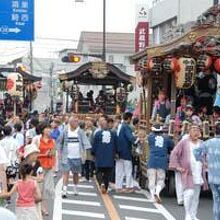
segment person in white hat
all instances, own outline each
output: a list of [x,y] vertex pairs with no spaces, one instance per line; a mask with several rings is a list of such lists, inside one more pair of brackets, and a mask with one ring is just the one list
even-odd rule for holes
[[39,161],[38,160],[38,156],[40,151],[35,144],[28,144],[30,145],[26,145],[25,148],[24,154],[25,162],[26,162],[32,165],[33,169],[32,174],[32,176],[37,177],[38,182],[41,182],[42,178],[40,178],[40,174],[44,173],[43,172],[43,168],[42,170],[41,165]]
[[[42,184],[44,176],[43,175],[43,168],[42,168],[40,163],[38,159],[38,156],[40,151],[35,144],[28,144],[30,145],[26,145],[25,148],[24,154],[25,162],[26,162],[32,166],[32,176],[37,182],[40,188]],[[42,218],[41,207],[41,203],[37,203],[37,213],[38,211],[39,220],[40,220],[44,219]]]
[[150,191],[151,196],[154,201],[158,203],[161,203],[160,194],[165,185],[166,170],[168,167],[168,151],[172,149],[174,145],[173,141],[169,137],[164,135],[163,132],[163,128],[161,125],[157,124],[152,127],[152,132],[148,137],[149,148],[150,154],[148,164],[148,168],[147,173],[149,182],[149,186],[148,187]]

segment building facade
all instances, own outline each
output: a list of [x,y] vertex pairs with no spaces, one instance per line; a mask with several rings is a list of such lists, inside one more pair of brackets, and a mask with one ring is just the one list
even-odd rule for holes
[[197,1],[191,0],[155,0],[149,14],[150,14],[150,24],[152,29],[153,37],[153,43],[156,44],[164,43],[169,40],[173,38],[173,37],[171,32],[176,28],[177,36],[189,30],[193,23],[197,18],[199,16],[214,4],[213,0],[195,0]]
[[[123,71],[128,74],[133,75],[134,73],[134,65],[130,63],[130,59],[129,58],[135,51],[135,37],[133,33],[107,33],[106,36],[106,61],[115,65],[121,69]],[[77,53],[78,52],[86,54],[102,54],[103,46],[102,41],[103,43],[103,36],[102,32],[81,32],[81,33],[77,49]],[[91,61],[91,57],[87,57],[84,61],[86,62]]]

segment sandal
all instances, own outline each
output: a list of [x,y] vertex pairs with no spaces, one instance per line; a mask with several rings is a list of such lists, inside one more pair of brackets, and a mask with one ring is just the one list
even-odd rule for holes
[[47,211],[43,210],[41,211],[43,216],[49,216],[49,213]]

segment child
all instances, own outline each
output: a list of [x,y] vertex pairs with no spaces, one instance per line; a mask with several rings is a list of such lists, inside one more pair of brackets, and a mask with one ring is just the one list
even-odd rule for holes
[[[40,189],[42,188],[43,178],[43,168],[42,168],[40,163],[37,159],[39,154],[39,150],[36,145],[32,144],[25,146],[24,157],[25,162],[31,165],[32,167],[32,173],[31,173],[33,180],[36,180],[38,184]],[[39,217],[39,220],[40,220],[44,219],[42,218],[41,207],[41,203],[38,203],[37,205],[37,209]]]
[[41,199],[41,195],[40,190],[37,185],[36,181],[32,179],[31,174],[32,170],[32,166],[31,165],[27,163],[22,163],[20,169],[19,173],[20,171],[21,180],[18,180],[16,184],[15,184],[10,192],[0,194],[0,198],[5,198],[10,197],[13,193],[17,192],[19,194],[18,195],[16,203],[16,212],[17,220],[39,220],[39,219],[36,207],[36,203],[40,201]]

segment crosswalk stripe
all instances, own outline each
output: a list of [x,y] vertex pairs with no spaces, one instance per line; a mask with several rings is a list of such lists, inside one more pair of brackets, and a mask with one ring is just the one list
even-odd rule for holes
[[[95,196],[93,197],[99,196],[95,193],[85,192],[78,192],[78,195],[83,196]],[[76,194],[75,193],[71,191],[68,191],[67,194],[72,195]]]
[[133,206],[121,205],[119,205],[120,209],[131,210],[135,211],[139,211],[153,213],[159,213],[161,212],[156,209],[148,208],[146,208]]
[[113,196],[115,199],[126,200],[132,201],[143,202],[153,202],[151,200],[143,198],[132,197],[120,196],[115,195]]
[[130,217],[125,217],[125,220],[151,220],[149,219],[138,218]]
[[92,206],[100,206],[102,205],[98,202],[92,202],[86,201],[76,200],[72,200],[64,199],[63,198],[62,203],[71,204],[81,205]]
[[[77,188],[81,188],[90,189],[94,189],[94,186],[90,185],[83,185],[79,184],[78,186],[77,184]],[[68,186],[72,187],[75,185],[73,184],[68,184]]]
[[160,212],[167,220],[175,220],[177,219],[173,217],[168,211],[168,210],[165,209],[162,205],[155,203],[154,204],[154,205]]
[[104,219],[105,217],[105,215],[100,213],[86,212],[80,211],[76,211],[70,210],[72,211],[68,210],[62,210],[62,214],[67,215],[77,216],[86,217],[95,218]]

